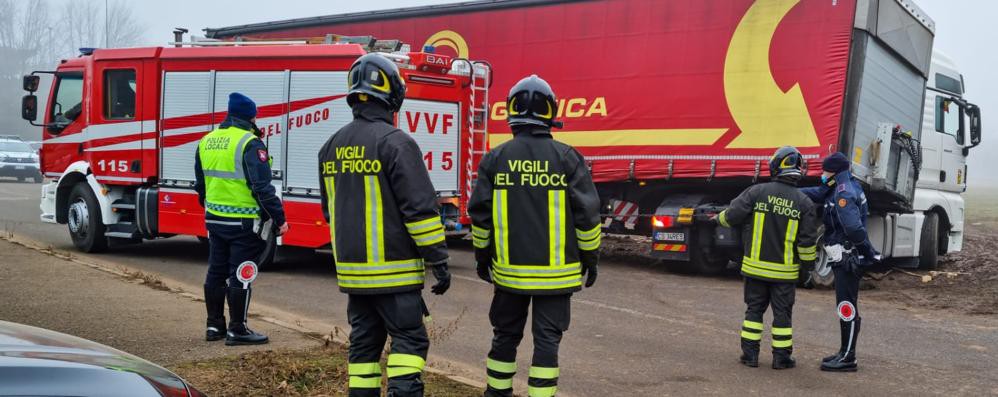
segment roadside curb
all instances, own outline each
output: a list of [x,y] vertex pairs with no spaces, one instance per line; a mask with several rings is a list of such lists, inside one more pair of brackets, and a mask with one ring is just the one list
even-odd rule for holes
[[[0,233],[0,240],[26,248],[64,261],[83,266],[128,280],[133,280],[157,290],[171,293],[198,302],[204,302],[203,297],[188,291],[197,289],[174,279],[165,278],[159,274],[142,271],[125,265],[114,263],[103,264],[81,258],[68,252],[55,249],[38,241],[8,232]],[[255,304],[254,313],[249,315],[254,319],[296,332],[307,338],[324,343],[335,343],[347,348],[350,342],[344,336],[348,334],[335,325],[312,321],[290,320],[281,315],[285,311],[262,304]],[[484,389],[487,384],[432,366],[428,361],[425,371],[474,388]],[[441,362],[459,369],[466,365],[434,357],[434,361]],[[319,329],[330,329],[334,331],[319,331]]]

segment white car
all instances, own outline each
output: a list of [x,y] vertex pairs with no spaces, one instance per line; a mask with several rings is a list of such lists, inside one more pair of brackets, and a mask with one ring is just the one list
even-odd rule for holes
[[42,176],[40,172],[39,157],[35,150],[27,143],[18,139],[0,138],[0,177],[15,177],[20,181],[26,181],[30,178],[37,182],[41,182]]

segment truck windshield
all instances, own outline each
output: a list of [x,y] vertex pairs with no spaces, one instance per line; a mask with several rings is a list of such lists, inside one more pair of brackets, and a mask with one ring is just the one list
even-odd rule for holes
[[68,74],[59,76],[56,90],[55,100],[50,109],[52,120],[58,123],[68,124],[77,118],[82,113],[82,99],[83,79],[81,75]]

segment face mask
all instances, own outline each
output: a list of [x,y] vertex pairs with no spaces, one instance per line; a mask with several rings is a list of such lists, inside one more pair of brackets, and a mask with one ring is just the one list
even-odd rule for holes
[[821,181],[823,184],[828,182],[829,177],[826,175],[821,175]]

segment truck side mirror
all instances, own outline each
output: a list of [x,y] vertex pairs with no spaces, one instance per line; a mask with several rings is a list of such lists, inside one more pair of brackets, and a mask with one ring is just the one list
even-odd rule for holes
[[36,121],[37,117],[37,96],[30,94],[22,97],[21,112],[22,118],[27,121],[32,122]]
[[40,81],[40,77],[36,75],[24,75],[23,78],[23,88],[24,90],[32,93],[37,91],[39,86]]
[[976,147],[981,143],[982,139],[981,114],[980,109],[977,105],[967,103],[966,109],[970,122],[970,139],[971,147]]

